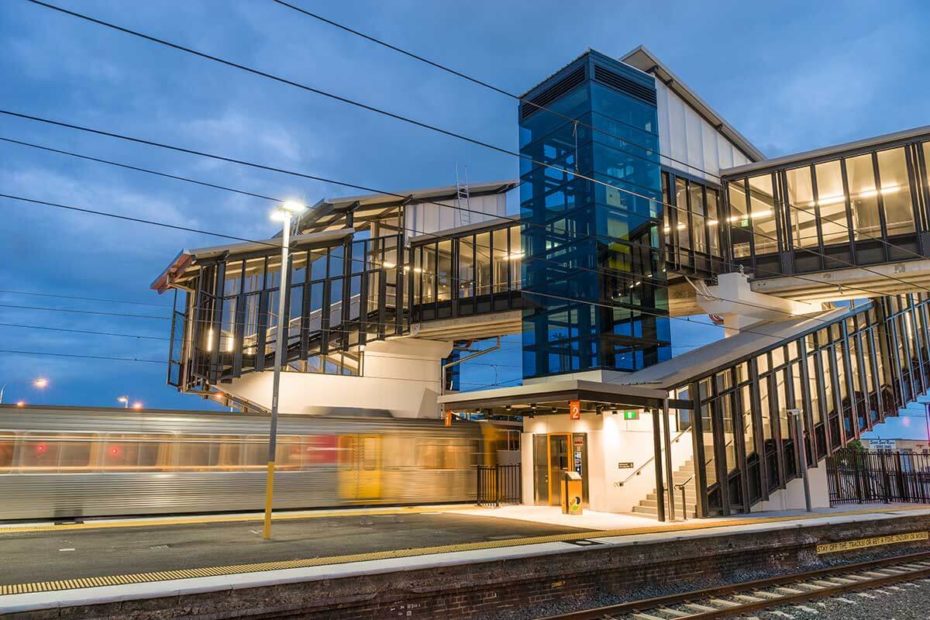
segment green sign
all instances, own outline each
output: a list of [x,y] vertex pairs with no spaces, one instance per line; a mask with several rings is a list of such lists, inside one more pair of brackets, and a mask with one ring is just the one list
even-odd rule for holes
[[623,411],[623,420],[639,420],[639,411],[632,410],[628,411]]

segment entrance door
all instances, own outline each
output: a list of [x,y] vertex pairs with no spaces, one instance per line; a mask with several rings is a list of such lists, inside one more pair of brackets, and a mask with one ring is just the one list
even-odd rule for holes
[[566,434],[554,434],[549,436],[549,467],[548,472],[549,494],[549,505],[561,505],[562,472],[569,469],[569,456],[570,436]]

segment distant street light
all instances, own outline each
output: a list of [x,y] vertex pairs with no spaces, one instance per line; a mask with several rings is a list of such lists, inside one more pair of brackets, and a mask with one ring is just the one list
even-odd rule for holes
[[129,406],[129,400],[128,396],[121,396],[117,398],[117,401],[123,404],[124,408],[128,408]]
[[286,293],[288,289],[290,232],[293,215],[299,214],[305,210],[305,206],[300,202],[288,200],[273,211],[271,216],[273,220],[282,222],[282,233],[280,279],[277,320],[276,325],[276,341],[272,393],[271,421],[269,439],[263,536],[265,540],[271,539],[271,523],[276,452],[276,435],[279,399],[280,376],[284,353],[284,334],[286,327]]
[[16,404],[17,407],[24,407],[26,404],[27,403],[23,400],[19,400]]
[[41,389],[46,388],[49,384],[49,380],[44,377],[39,377],[33,380],[33,384],[36,388]]
[[2,404],[3,400],[3,396],[6,386],[6,384],[2,385],[4,386],[0,386],[0,404]]
[[143,403],[140,401],[135,401],[131,407],[135,410],[141,410],[143,407]]

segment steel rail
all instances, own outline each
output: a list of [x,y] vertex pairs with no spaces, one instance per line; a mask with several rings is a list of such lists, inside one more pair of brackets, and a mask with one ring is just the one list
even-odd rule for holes
[[[930,550],[910,554],[826,568],[685,592],[543,617],[537,620],[596,620],[650,612],[663,613],[659,610],[676,605],[692,603],[703,604],[710,600],[737,594],[750,594],[768,588],[795,585],[801,587],[808,582],[831,577],[842,577],[881,568],[893,568],[918,562],[930,562]],[[764,609],[820,598],[834,596],[847,592],[876,587],[930,576],[930,565],[924,568],[905,570],[900,573],[832,586],[821,586],[794,594],[782,594],[777,598],[767,598],[763,600],[739,602],[731,601],[728,607],[676,616],[682,620],[706,620],[733,616]]]

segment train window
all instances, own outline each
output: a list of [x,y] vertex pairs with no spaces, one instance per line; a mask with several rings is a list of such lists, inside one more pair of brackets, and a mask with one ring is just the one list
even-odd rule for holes
[[174,437],[169,435],[143,435],[136,436],[137,446],[137,459],[138,469],[143,470],[169,470],[173,465],[171,457],[171,449],[173,445]]
[[459,443],[452,440],[431,440],[417,443],[417,466],[422,469],[464,469],[473,465],[476,451],[471,442]]
[[302,449],[300,437],[296,436],[279,436],[276,447],[276,469],[285,470],[299,470],[301,466]]
[[242,466],[250,468],[263,467],[267,465],[268,445],[268,440],[267,436],[247,436],[243,445],[243,451]]
[[60,444],[57,437],[50,433],[26,434],[20,440],[17,458],[19,467],[24,470],[53,471],[57,469]]
[[432,443],[421,442],[418,442],[416,451],[417,455],[416,462],[419,469],[438,469],[442,468],[442,446]]
[[0,473],[7,473],[12,468],[15,436],[12,434],[0,433]]
[[137,469],[139,460],[139,448],[138,435],[108,435],[104,444],[101,457],[102,469],[106,471],[124,471]]
[[69,435],[61,437],[59,447],[59,462],[58,466],[60,471],[75,470],[86,470],[90,468],[94,465],[94,455],[93,450],[96,440],[96,436],[88,434],[86,435]]
[[188,436],[179,439],[177,445],[177,465],[179,469],[190,469],[197,470],[210,468],[217,464],[219,451],[217,443],[210,436]]
[[221,442],[219,456],[219,464],[221,468],[228,469],[239,469],[243,451],[239,436],[227,436],[220,438]]

